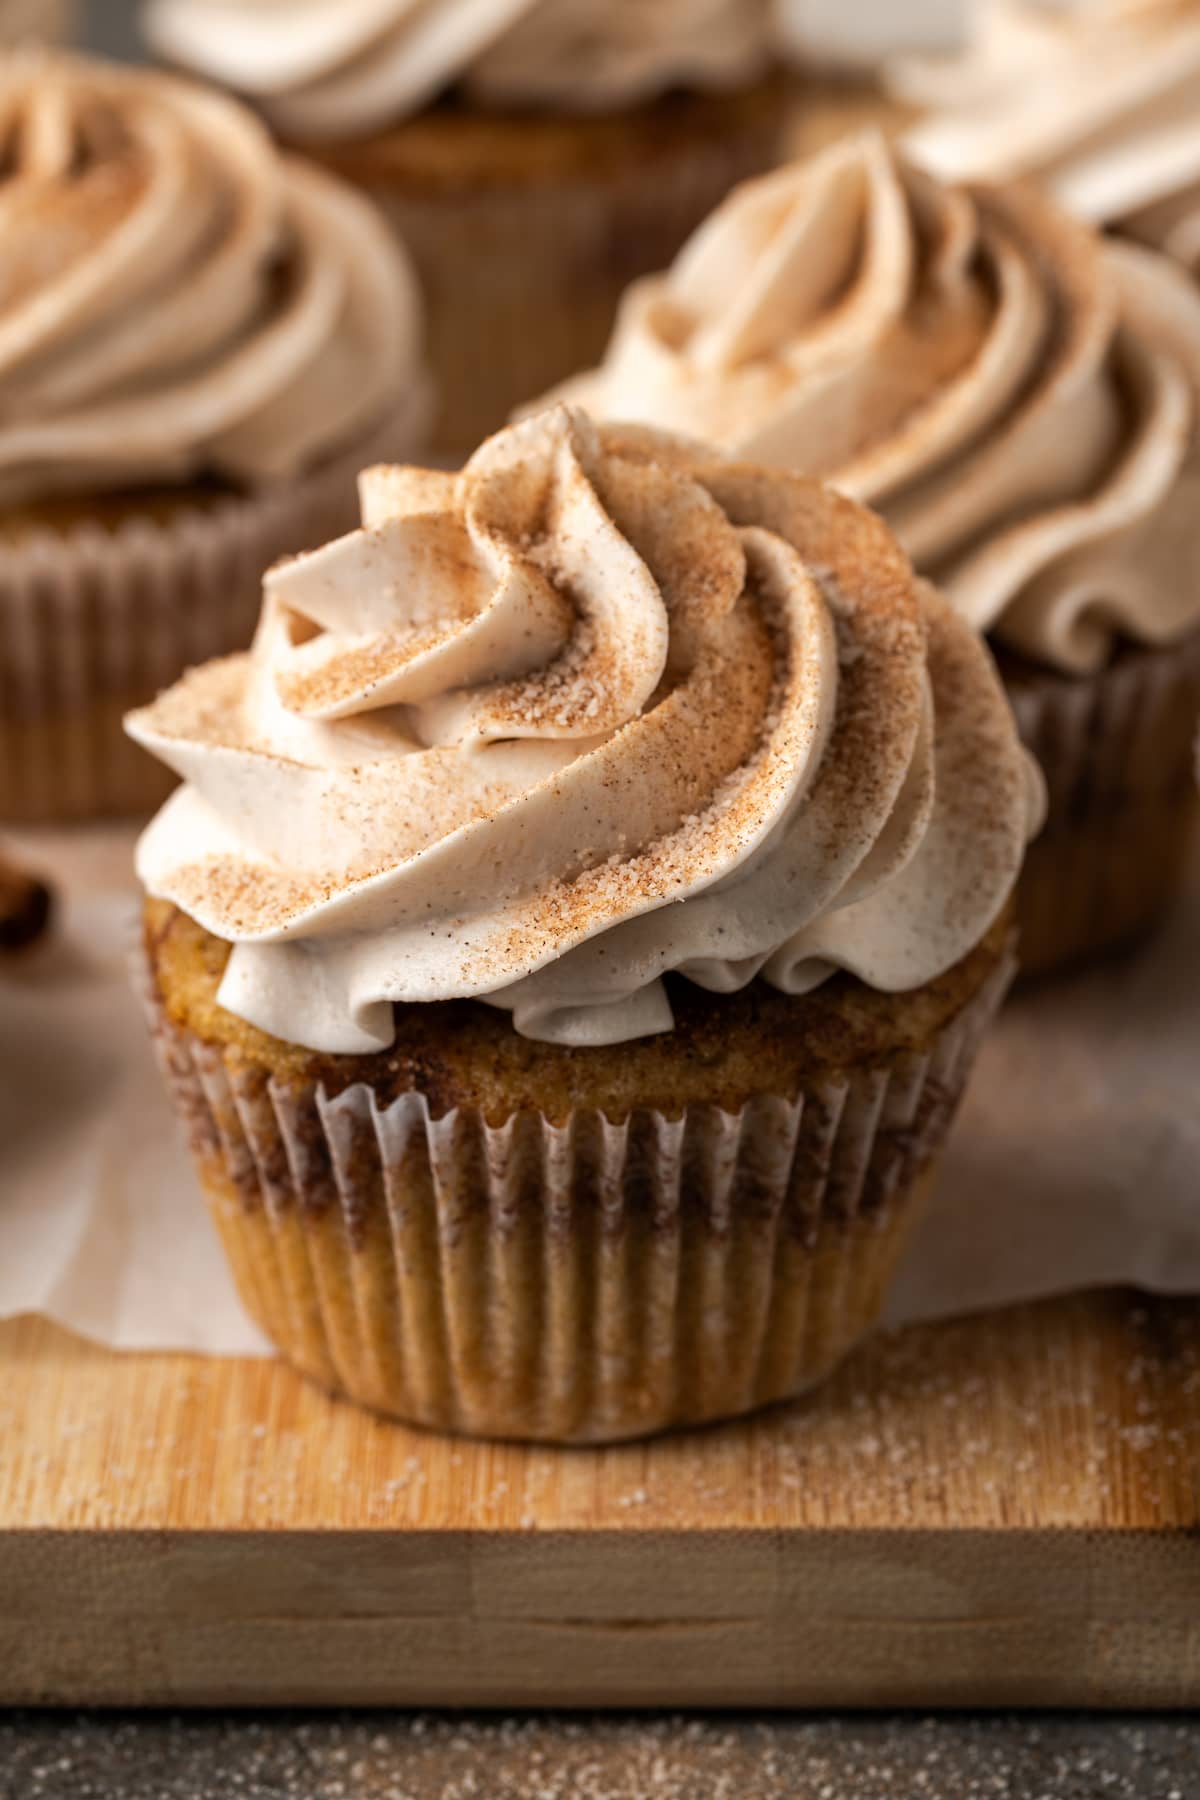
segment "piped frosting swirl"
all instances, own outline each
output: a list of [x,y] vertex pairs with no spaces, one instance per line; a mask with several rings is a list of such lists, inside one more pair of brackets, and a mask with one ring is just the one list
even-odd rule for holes
[[947,180],[1038,178],[1070,211],[1168,251],[1200,276],[1200,9],[1194,0],[1098,0],[1052,5],[1043,0],[985,0],[975,41],[962,56],[897,61],[890,76],[899,95],[932,110],[905,138],[908,154]]
[[729,453],[819,475],[884,513],[921,571],[937,582],[971,623],[1039,662],[1078,672],[1102,666],[1120,639],[1165,644],[1200,623],[1200,466],[1196,426],[1200,376],[1200,294],[1169,261],[1137,246],[1111,246],[1029,190],[947,188],[900,159],[870,132],[738,189],[686,245],[672,269],[629,290],[603,366],[558,390],[600,418],[630,418],[716,442]]
[[0,502],[210,474],[251,487],[288,478],[365,435],[420,389],[420,307],[408,260],[375,210],[349,187],[275,150],[259,123],[239,104],[174,78],[79,58],[28,51],[9,57],[0,71],[0,122],[7,150],[0,185],[4,256],[0,285]]
[[361,135],[411,116],[452,85],[483,105],[594,112],[638,103],[676,86],[707,88],[736,85],[763,72],[771,44],[770,0],[533,0],[150,0],[146,24],[151,41],[169,59],[253,96],[277,128],[296,140],[333,140]]
[[800,477],[731,463],[658,433],[595,424],[561,407],[490,439],[458,475],[385,467],[363,476],[363,529],[271,571],[253,651],[200,668],[128,722],[131,733],[184,779],[141,841],[137,863],[144,884],[234,945],[219,997],[230,1010],[283,1038],[326,1051],[367,1051],[392,1042],[392,1004],[475,996],[511,1010],[518,1032],[571,1045],[620,1041],[670,1028],[667,972],[728,992],[760,976],[786,992],[803,993],[840,967],[885,990],[920,986],[968,953],[1003,908],[1040,809],[1040,791],[984,647],[912,571],[883,524],[852,503]]

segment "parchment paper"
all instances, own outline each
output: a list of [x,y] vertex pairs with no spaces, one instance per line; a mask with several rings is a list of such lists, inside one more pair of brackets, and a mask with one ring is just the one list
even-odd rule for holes
[[[1200,860],[1188,895],[1155,943],[1101,970],[1020,997],[1007,1008],[982,1054],[935,1200],[900,1274],[888,1309],[891,1323],[961,1312],[1088,1285],[1131,1282],[1168,1292],[1200,1288]],[[0,972],[0,1316],[39,1311],[107,1345],[261,1354],[267,1346],[240,1308],[165,1101],[126,968],[138,904],[130,870],[132,830],[105,828],[57,834],[9,834],[5,846],[59,883],[60,912],[52,941]]]

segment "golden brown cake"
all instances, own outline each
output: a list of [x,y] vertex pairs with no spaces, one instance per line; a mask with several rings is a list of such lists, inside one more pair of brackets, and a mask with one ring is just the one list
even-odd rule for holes
[[730,1414],[802,1391],[869,1328],[918,1211],[979,1042],[1013,971],[1008,903],[1042,794],[984,647],[913,572],[878,520],[808,480],[729,463],[660,435],[596,427],[561,408],[493,438],[458,475],[383,467],[363,477],[364,529],[271,572],[253,652],[199,669],[128,722],[132,734],[186,779],[142,838],[147,996],[162,1063],[246,1304],[288,1357],[326,1385],[425,1425],[477,1433],[592,1442]]
[[1029,860],[1021,899],[1022,957],[1041,974],[1133,940],[1156,921],[1176,894],[1197,807],[1188,727],[1200,710],[1200,290],[1166,258],[1133,244],[1110,244],[1030,189],[948,187],[908,163],[872,131],[741,188],[695,235],[668,272],[632,286],[602,364],[556,391],[601,419],[632,419],[716,442],[729,453],[820,476],[883,513],[920,569],[1000,653],[1024,740],[1046,770],[1049,822]]
[[162,55],[252,97],[284,142],[300,146],[377,200],[413,252],[429,304],[431,348],[440,396],[437,448],[460,459],[521,402],[600,354],[626,282],[669,261],[688,233],[736,181],[778,161],[796,85],[777,70],[769,0],[561,0],[550,6],[522,0],[388,0],[367,10],[325,0],[290,22],[249,0],[152,0],[146,11],[150,39]]
[[175,678],[186,664],[245,644],[253,628],[262,571],[280,555],[323,539],[354,522],[354,475],[365,459],[402,453],[418,443],[427,400],[419,358],[419,310],[413,277],[390,231],[361,197],[318,170],[283,160],[245,108],[168,77],[67,56],[14,54],[0,71],[5,136],[6,278],[0,309],[0,379],[7,397],[0,426],[0,818],[30,821],[148,810],[165,793],[164,776],[120,732],[121,714]]
[[[156,1039],[207,1200],[247,1309],[293,1363],[324,1386],[420,1424],[517,1438],[610,1439],[726,1416],[797,1394],[836,1364],[880,1310],[895,1264],[928,1195],[977,1041],[1011,975],[1011,922],[1006,916],[965,960],[914,995],[882,995],[843,975],[799,1001],[756,981],[732,997],[672,986],[673,1032],[611,1047],[574,1048],[523,1039],[501,1012],[472,1000],[397,1007],[395,1045],[372,1056],[321,1056],[278,1041],[231,1015],[215,999],[230,949],[167,903],[149,902],[143,928]],[[372,1119],[416,1100],[428,1125],[399,1164]],[[329,1102],[356,1092],[373,1098],[331,1126]],[[553,1186],[545,1166],[556,1159],[567,1167]]]

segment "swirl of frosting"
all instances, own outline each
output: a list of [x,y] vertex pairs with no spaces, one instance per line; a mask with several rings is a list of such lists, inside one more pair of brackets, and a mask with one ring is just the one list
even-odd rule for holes
[[907,153],[945,179],[976,180],[1036,177],[1072,212],[1098,223],[1115,226],[1172,254],[1200,275],[1200,10],[1193,0],[1099,0],[1054,7],[1042,0],[985,0],[976,41],[962,56],[898,61],[890,74],[897,94],[933,111],[904,139]]
[[361,437],[419,387],[419,297],[406,257],[368,202],[340,182],[276,152],[259,123],[239,104],[171,77],[31,50],[9,58],[0,72],[0,115],[7,152],[0,183],[5,251],[0,290],[0,501],[209,474],[252,486],[291,476]]
[[948,189],[900,160],[870,132],[738,189],[696,234],[668,273],[629,290],[603,366],[558,390],[600,418],[629,419],[703,437],[733,454],[818,475],[882,512],[922,571],[939,585],[969,621],[1037,661],[1080,673],[1104,665],[1121,637],[1161,645],[1200,623],[1200,472],[1196,420],[1200,380],[1200,293],[1167,259],[1137,247],[1112,247],[1026,189]]
[[138,846],[142,881],[234,946],[219,995],[225,1007],[285,1039],[327,1051],[371,1050],[393,1041],[392,1003],[475,996],[511,1010],[519,1033],[574,1045],[622,1041],[671,1027],[665,972],[726,992],[758,977],[801,994],[840,967],[885,990],[919,986],[969,952],[1006,903],[1040,806],[1040,790],[984,647],[931,590],[920,587],[886,527],[852,503],[800,477],[729,463],[664,435],[594,423],[560,407],[490,439],[458,475],[382,467],[362,477],[364,529],[271,571],[253,651],[203,667],[126,722],[132,735],[184,778]]
[[587,112],[635,104],[676,86],[719,87],[738,84],[763,72],[771,43],[770,0],[519,0],[150,0],[146,30],[157,49],[169,59],[253,96],[276,127],[292,138],[311,141],[359,136],[412,115],[453,84],[484,104],[546,107]]

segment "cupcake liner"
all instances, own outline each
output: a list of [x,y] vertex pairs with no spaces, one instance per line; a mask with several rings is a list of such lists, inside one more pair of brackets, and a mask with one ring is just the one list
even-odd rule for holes
[[1008,681],[1020,733],[1046,775],[1049,806],[1046,827],[1029,849],[1018,889],[1021,965],[1024,975],[1048,974],[1133,942],[1150,930],[1182,887],[1192,835],[1200,809],[1194,774],[1194,748],[1200,709],[1200,637],[1200,632],[1167,649],[1129,651],[1097,676],[1076,678],[1038,671]]
[[356,474],[366,463],[414,452],[429,403],[423,397],[393,415],[365,441],[286,488],[252,496],[223,498],[206,508],[181,501],[166,517],[131,517],[112,530],[86,520],[65,530],[40,529],[0,548],[0,820],[25,823],[147,812],[164,798],[175,778],[124,736],[121,720],[128,709],[147,701],[191,665],[247,646],[261,607],[261,575],[280,556],[327,540],[357,523]]
[[667,267],[686,239],[738,181],[769,168],[779,157],[784,108],[780,100],[777,117],[765,106],[763,119],[683,146],[670,160],[656,159],[652,175],[633,163],[591,174],[574,170],[533,183],[492,176],[471,191],[390,183],[383,174],[360,182],[383,210],[416,263],[427,300],[429,347],[439,389],[440,409],[433,441],[440,452],[456,462],[507,421],[514,408],[601,359],[622,295],[633,278]]
[[290,1361],[324,1386],[415,1423],[468,1434],[568,1442],[609,1441],[731,1415],[798,1394],[829,1371],[877,1317],[893,1268],[916,1218],[982,1034],[1005,993],[1016,963],[1010,950],[926,1048],[817,1081],[793,1097],[757,1096],[732,1113],[700,1104],[675,1117],[641,1108],[619,1122],[582,1107],[561,1122],[520,1110],[498,1125],[466,1107],[435,1117],[422,1093],[405,1093],[384,1106],[361,1082],[332,1096],[316,1083],[283,1079],[173,1022],[144,960],[142,981],[159,1057],[245,1305]]

